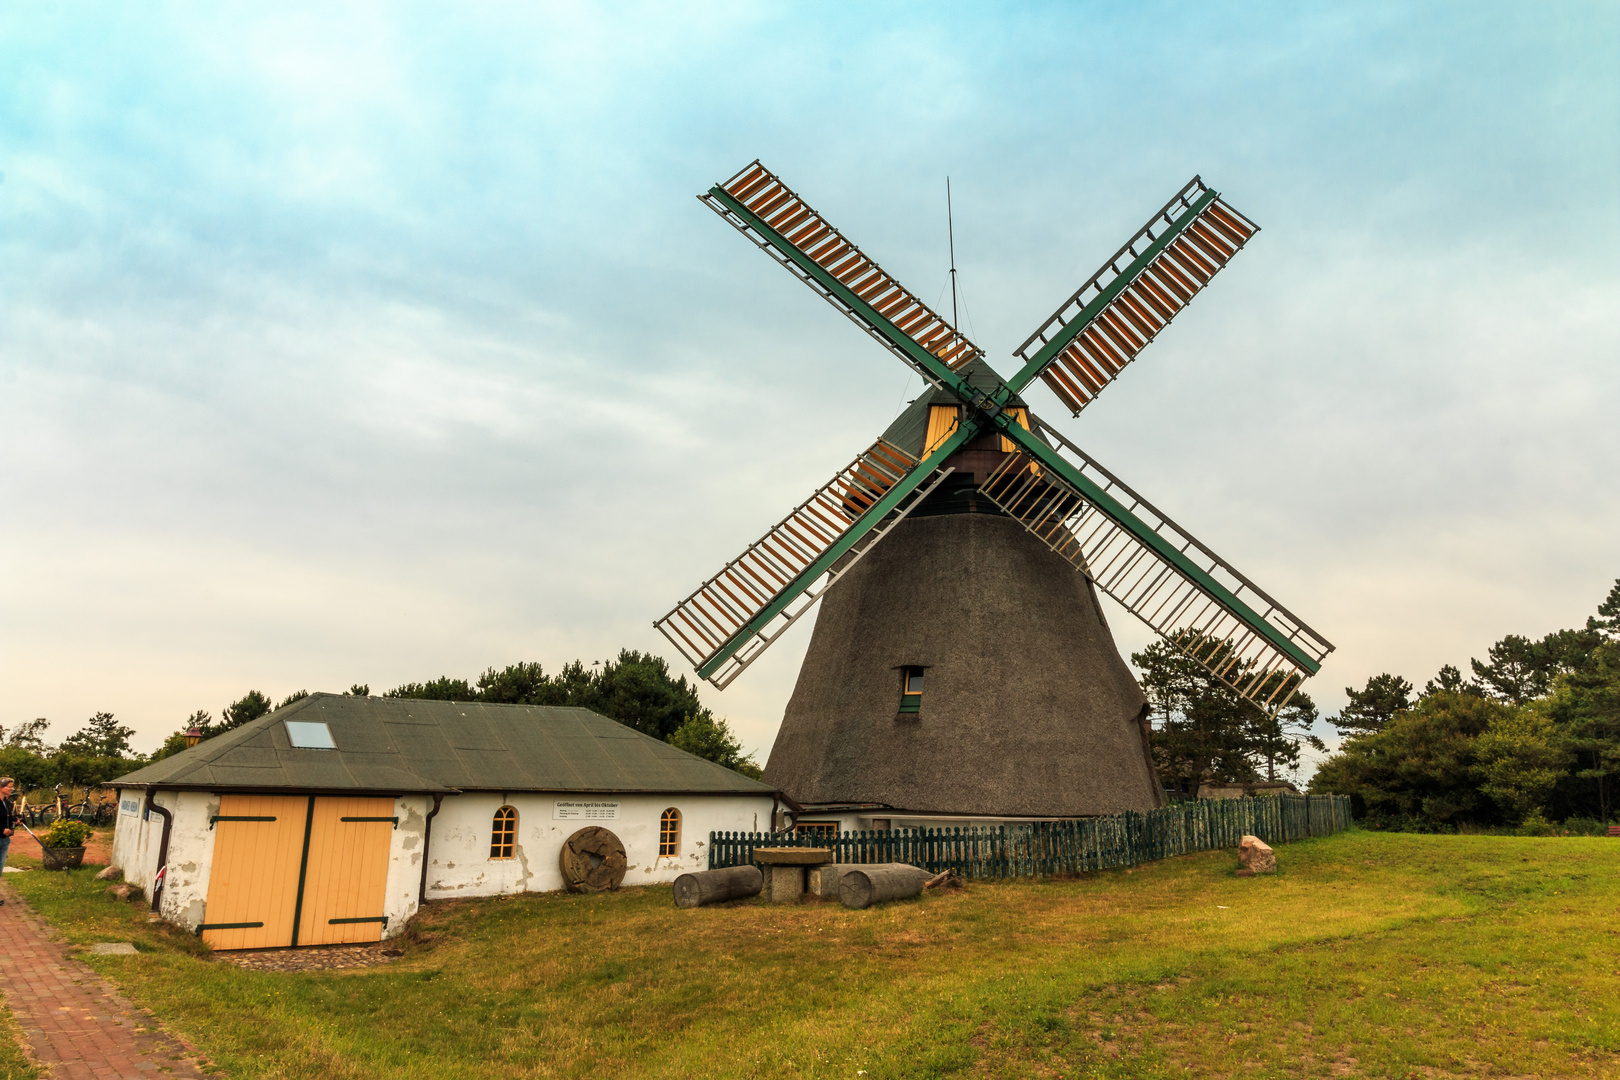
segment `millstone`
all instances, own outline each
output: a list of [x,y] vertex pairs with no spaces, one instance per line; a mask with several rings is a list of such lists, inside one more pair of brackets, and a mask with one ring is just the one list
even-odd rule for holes
[[[623,843],[612,831],[599,826],[588,826],[571,835],[563,846],[560,858],[562,876],[569,890],[591,892],[617,889],[622,884],[627,868],[627,859]],[[593,865],[592,855],[599,861]]]

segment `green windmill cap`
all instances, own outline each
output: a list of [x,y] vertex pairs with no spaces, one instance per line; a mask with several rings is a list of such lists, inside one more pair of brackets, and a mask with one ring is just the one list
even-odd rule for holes
[[[960,405],[960,400],[951,392],[931,385],[901,413],[882,434],[883,439],[916,457],[920,457],[926,440],[930,409],[933,405]],[[972,386],[986,392],[994,391],[1003,382],[981,355],[961,369],[960,374]],[[1015,394],[1008,402],[1008,408],[1027,408],[1027,403]]]

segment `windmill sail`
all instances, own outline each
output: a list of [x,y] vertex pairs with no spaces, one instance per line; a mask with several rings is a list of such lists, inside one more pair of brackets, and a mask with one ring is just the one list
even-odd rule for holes
[[1049,318],[1014,354],[1026,364],[1009,384],[1018,392],[1038,375],[1076,416],[1080,413],[1256,233],[1259,227],[1224,203],[1196,176]]
[[1333,646],[1066,440],[1037,421],[1025,426],[1016,406],[1020,391],[1039,376],[1077,416],[1259,230],[1196,176],[1016,351],[1024,366],[1014,378],[991,388],[975,385],[963,372],[982,351],[885,272],[757,160],[698,198],[964,408],[953,431],[930,429],[918,460],[881,441],[656,624],[706,679],[724,687],[812,604],[834,580],[946,478],[945,462],[986,426],[999,431],[1006,458],[978,490],[1127,608],[1258,706],[1271,712],[1282,707],[1305,676],[1316,673]]
[[[982,493],[1168,641],[1266,712],[1280,710],[1304,678],[1315,673],[1333,646],[1226,562],[1058,433],[1035,418],[1035,427],[1070,456],[1064,457],[1043,442],[1009,431],[1024,452],[1009,456],[980,488]],[[1037,473],[1028,468],[1032,456],[1050,466]]]
[[957,372],[983,351],[883,270],[757,160],[729,180],[699,197],[702,201],[928,379],[934,377],[892,337],[895,329],[924,351]]
[[963,440],[958,437],[922,462],[881,439],[839,472],[760,539],[654,624],[705,678],[723,689],[784,631],[811,608],[822,593],[950,474],[933,467]]

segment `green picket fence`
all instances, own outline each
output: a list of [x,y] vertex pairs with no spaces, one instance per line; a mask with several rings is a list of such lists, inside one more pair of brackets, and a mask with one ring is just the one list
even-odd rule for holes
[[713,869],[748,864],[756,847],[829,847],[835,863],[910,863],[937,872],[950,868],[966,878],[1020,877],[1063,874],[1122,867],[1183,854],[1236,846],[1243,835],[1254,835],[1272,845],[1300,838],[1333,834],[1351,825],[1350,798],[1336,795],[1282,796],[1184,802],[1148,812],[981,828],[923,828],[844,832],[834,836],[792,833],[710,832],[709,867]]

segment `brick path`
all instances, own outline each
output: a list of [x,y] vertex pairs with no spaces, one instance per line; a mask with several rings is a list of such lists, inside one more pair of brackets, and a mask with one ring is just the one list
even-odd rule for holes
[[0,988],[36,1059],[53,1080],[102,1080],[106,1078],[200,1078],[206,1076],[179,1041],[157,1030],[155,1018],[122,996],[85,964],[68,956],[68,948],[13,890],[5,889],[6,901],[0,912]]

